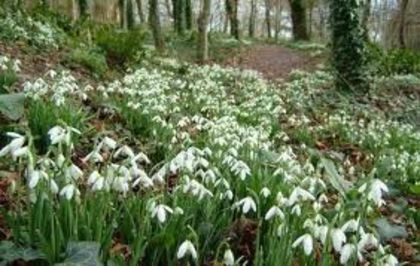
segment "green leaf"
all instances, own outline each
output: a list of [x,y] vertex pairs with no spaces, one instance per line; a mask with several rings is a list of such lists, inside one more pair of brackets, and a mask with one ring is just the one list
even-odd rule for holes
[[37,250],[30,248],[17,247],[13,242],[7,241],[1,241],[0,244],[0,262],[5,264],[12,263],[17,260],[22,260],[26,262],[42,259],[46,258],[45,257],[43,253]]
[[321,158],[321,163],[325,170],[332,186],[344,197],[346,197],[346,192],[350,189],[351,185],[351,183],[347,181],[340,175],[339,174],[334,164],[331,160],[325,158]]
[[410,192],[416,195],[420,195],[420,184],[415,184],[417,185],[411,185],[409,188]]
[[381,240],[386,241],[387,241],[393,238],[405,238],[409,235],[408,234],[404,226],[394,225],[390,224],[388,220],[385,218],[379,218],[381,219],[377,219],[374,223],[377,228],[378,233],[381,238]]
[[67,247],[66,254],[66,258],[63,263],[58,265],[69,265],[90,266],[96,266],[103,265],[99,258],[99,253],[100,247],[98,243],[94,242],[69,242]]
[[15,93],[17,94],[5,94],[0,95],[0,114],[6,117],[7,119],[12,120],[17,120],[23,116],[24,112],[24,104],[25,98],[24,94],[20,93]]

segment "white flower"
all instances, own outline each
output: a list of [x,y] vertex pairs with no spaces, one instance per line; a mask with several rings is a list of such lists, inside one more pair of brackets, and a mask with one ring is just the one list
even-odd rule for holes
[[15,160],[20,157],[25,156],[27,156],[29,152],[29,148],[27,147],[24,147],[17,149],[12,152],[12,156],[13,160]]
[[135,155],[132,149],[129,147],[125,145],[124,145],[115,152],[114,157],[115,158],[119,157],[121,155],[126,156],[130,158],[134,158],[135,156]]
[[160,223],[164,223],[166,221],[167,217],[167,213],[173,213],[173,210],[169,207],[165,205],[161,204],[154,206],[153,210],[152,211],[152,218],[157,217],[157,218]]
[[79,167],[74,164],[73,164],[67,168],[66,171],[66,176],[70,177],[75,180],[77,180],[83,176],[83,172]]
[[265,216],[265,220],[269,220],[275,217],[280,217],[280,219],[284,219],[284,214],[280,209],[280,208],[276,206],[272,206],[268,211]]
[[223,264],[227,266],[233,266],[235,262],[234,256],[233,252],[229,249],[227,249],[224,254],[223,260]]
[[379,243],[379,242],[373,234],[369,233],[366,233],[368,234],[362,232],[361,235],[361,240],[358,242],[357,247],[358,245],[358,250],[361,251],[365,249],[367,247],[377,247]]
[[352,256],[355,253],[356,249],[355,245],[353,244],[347,244],[343,246],[340,252],[340,262],[342,265],[346,265],[348,261]]
[[348,221],[341,227],[341,230],[344,232],[356,232],[359,226],[359,220],[352,219]]
[[311,201],[315,200],[315,197],[309,192],[299,187],[296,187],[292,192],[288,200],[288,205],[291,206],[297,202],[300,201],[304,201],[311,200]]
[[235,208],[236,207],[242,206],[242,212],[245,214],[249,212],[251,210],[255,212],[256,212],[256,204],[252,198],[253,197],[247,197],[234,204]]
[[31,172],[29,176],[29,188],[32,189],[36,187],[41,178],[42,177],[46,175],[46,173],[44,173],[38,170],[35,170]]
[[320,240],[322,244],[325,244],[326,238],[327,240],[328,230],[329,230],[328,226],[323,225],[321,226],[315,226],[314,231],[314,237]]
[[301,209],[300,205],[296,205],[292,208],[291,213],[297,216],[300,216],[301,214]]
[[304,249],[304,251],[306,255],[310,255],[312,253],[313,247],[313,240],[311,235],[309,234],[305,234],[301,236],[292,244],[293,249],[300,245],[302,245]]
[[137,154],[132,160],[133,161],[145,162],[146,164],[150,164],[151,162],[146,154],[145,154],[141,152]]
[[189,240],[185,240],[180,246],[178,249],[177,254],[177,258],[180,259],[184,258],[184,257],[189,254],[195,261],[197,258],[197,254],[196,250],[194,246]]
[[48,131],[48,136],[49,134],[50,140],[52,145],[65,142],[66,140],[67,133],[65,129],[60,126],[55,126]]
[[265,198],[269,197],[271,195],[271,191],[266,187],[265,186],[262,190],[261,188],[260,194]]
[[108,149],[113,150],[116,148],[117,144],[117,142],[111,138],[107,137],[105,137],[102,141],[102,142]]
[[0,157],[2,157],[10,153],[11,154],[13,155],[17,150],[21,149],[21,148],[25,142],[25,137],[22,136],[16,133],[10,132],[6,134],[8,135],[8,136],[13,138],[13,140],[7,145],[0,150]]
[[371,185],[370,190],[368,194],[368,199],[371,200],[376,203],[378,207],[380,207],[385,203],[383,199],[382,200],[383,193],[387,193],[389,191],[387,186],[381,181],[378,179],[374,179],[374,180]]
[[385,257],[385,265],[383,266],[397,266],[399,263],[397,258],[391,254],[390,254]]
[[78,196],[80,195],[80,193],[78,189],[72,184],[67,184],[60,192],[60,196],[64,196],[67,200],[71,200],[75,195]]
[[342,230],[338,228],[339,229],[332,229],[331,233],[331,237],[334,249],[336,252],[340,252],[341,249],[343,244],[345,244],[347,240],[346,237],[346,236]]

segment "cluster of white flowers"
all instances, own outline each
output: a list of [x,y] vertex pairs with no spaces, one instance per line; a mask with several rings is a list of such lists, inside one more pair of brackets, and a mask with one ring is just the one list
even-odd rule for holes
[[58,39],[61,33],[56,29],[47,23],[37,20],[25,15],[20,12],[14,12],[12,13],[8,13],[4,16],[0,18],[0,26],[6,38],[10,38],[14,40],[21,39],[28,41],[36,45],[43,46],[58,48]]
[[0,71],[8,71],[10,70],[16,73],[19,73],[21,70],[21,61],[18,59],[13,60],[6,56],[1,56],[0,54]]
[[78,84],[76,79],[73,77],[69,71],[63,71],[59,73],[55,72],[54,70],[50,70],[45,76],[44,78],[39,78],[34,81],[35,82],[27,81],[23,84],[25,96],[34,100],[45,99],[51,100],[56,106],[61,106],[65,104],[67,100],[76,97],[83,100],[87,100],[87,93],[91,87],[89,86],[83,88]]

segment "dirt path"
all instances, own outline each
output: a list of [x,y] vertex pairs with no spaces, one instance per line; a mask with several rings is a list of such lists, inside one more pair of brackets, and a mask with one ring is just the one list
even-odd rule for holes
[[277,45],[265,45],[257,45],[247,50],[227,64],[244,69],[252,69],[261,72],[265,78],[270,79],[280,79],[278,78],[286,79],[294,69],[309,70],[315,69],[319,64],[323,62],[322,58],[310,56],[309,52],[305,52]]

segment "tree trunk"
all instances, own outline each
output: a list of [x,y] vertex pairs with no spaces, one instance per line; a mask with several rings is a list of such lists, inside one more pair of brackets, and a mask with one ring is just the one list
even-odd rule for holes
[[290,5],[291,9],[291,15],[293,34],[295,40],[309,40],[309,37],[307,29],[306,8],[303,0],[289,0]]
[[165,49],[165,45],[164,41],[161,27],[160,23],[160,19],[158,5],[158,0],[149,0],[149,23],[152,30],[155,45],[156,49],[159,53],[163,53]]
[[199,30],[198,39],[198,58],[201,63],[207,62],[208,58],[208,29],[207,31],[209,21],[211,4],[211,0],[203,0],[202,7],[202,9],[199,16],[198,23],[198,32]]
[[139,16],[141,24],[144,24],[145,22],[145,15],[143,11],[143,5],[142,0],[136,0],[138,11]]
[[251,38],[255,37],[255,30],[256,12],[256,8],[257,10],[256,4],[256,0],[251,0],[251,7],[249,19],[249,24],[248,33]]
[[88,15],[88,4],[87,0],[78,0],[79,8],[79,18],[83,18],[82,19],[87,17]]
[[278,41],[279,39],[279,35],[281,31],[282,15],[282,10],[283,12],[281,0],[276,0],[276,4],[275,11],[276,12],[275,17],[275,40]]
[[408,0],[400,0],[400,16],[399,35],[399,40],[400,48],[404,49],[405,47],[406,49],[405,36],[405,31],[406,15],[406,11],[408,4]]
[[174,27],[175,31],[179,34],[183,34],[185,30],[186,26],[186,1],[188,0],[173,0],[173,11],[174,23]]
[[363,32],[366,41],[369,41],[370,39],[369,35],[370,31],[369,23],[371,14],[371,7],[372,3],[371,0],[365,0],[363,11],[362,24],[363,29],[364,33]]
[[184,11],[185,17],[185,25],[187,30],[192,30],[193,22],[193,18],[192,5],[191,0],[185,0],[185,13]]
[[238,10],[238,0],[226,0],[225,3],[226,7],[226,11],[228,15],[230,23],[230,26],[231,34],[234,38],[238,40],[240,39],[239,33],[239,29]]
[[267,33],[267,37],[270,38],[271,38],[271,14],[270,10],[271,8],[270,4],[270,0],[265,0],[265,18]]

